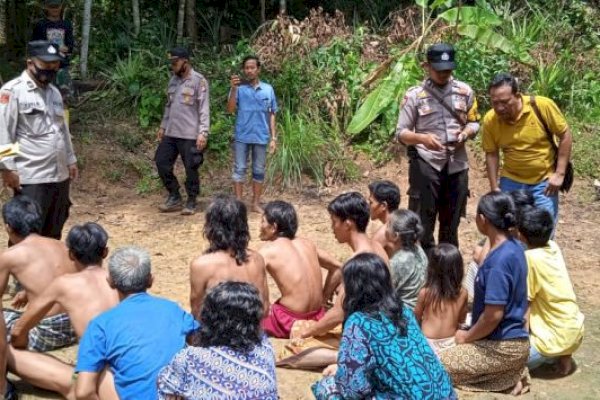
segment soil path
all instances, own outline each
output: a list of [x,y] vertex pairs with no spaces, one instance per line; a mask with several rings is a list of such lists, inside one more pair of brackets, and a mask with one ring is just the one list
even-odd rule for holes
[[[207,244],[202,236],[203,212],[191,217],[156,213],[156,207],[163,199],[158,195],[139,197],[129,188],[103,183],[102,173],[93,167],[100,163],[88,162],[79,183],[75,185],[73,196],[74,206],[65,232],[74,224],[93,220],[103,225],[110,234],[110,248],[115,249],[124,245],[134,244],[148,249],[152,255],[155,284],[150,292],[173,299],[187,309],[189,296],[188,267],[191,260],[203,251]],[[563,250],[581,307],[586,317],[586,336],[582,346],[575,356],[579,368],[572,376],[556,380],[534,377],[531,394],[524,395],[523,399],[600,399],[600,354],[597,350],[600,343],[600,299],[598,295],[600,282],[600,203],[580,200],[585,190],[578,181],[570,196],[561,199],[560,221],[556,239]],[[392,179],[400,184],[403,192],[407,189],[405,161],[399,163],[393,162],[382,169],[370,171],[363,180],[346,187],[333,189],[322,197],[283,194],[266,196],[271,199],[278,197],[292,202],[297,208],[300,218],[300,235],[310,238],[320,246],[343,260],[351,253],[337,243],[331,232],[326,206],[333,196],[345,190],[354,189],[366,194],[368,181],[378,178]],[[469,202],[466,219],[460,225],[461,248],[466,261],[470,261],[473,244],[480,238],[474,223],[474,212],[479,197],[487,191],[487,184],[480,163],[476,162],[479,166],[470,171],[472,197]],[[278,382],[282,399],[310,399],[310,384],[319,378],[320,374],[278,369]],[[256,248],[260,246],[258,239],[259,214],[249,214],[252,237],[251,247]],[[52,395],[22,386],[27,393],[22,399],[56,398]],[[219,187],[228,188],[230,184],[228,178],[204,177],[211,188]],[[461,393],[461,398],[477,398],[488,399],[505,397],[500,395]],[[63,358],[72,361],[75,357],[75,348],[56,353]],[[277,298],[278,293],[275,284],[270,279],[271,301]],[[406,195],[402,197],[401,207],[407,205]],[[371,224],[370,232],[378,226]]]

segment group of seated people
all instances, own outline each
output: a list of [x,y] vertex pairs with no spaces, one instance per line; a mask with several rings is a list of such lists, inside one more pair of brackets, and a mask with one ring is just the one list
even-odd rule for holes
[[[16,196],[1,207],[11,246],[0,255],[0,290],[5,291],[11,274],[21,287],[0,322],[0,389],[8,399],[15,395],[11,384],[4,379],[6,369],[29,383],[73,399],[278,399],[276,366],[322,368],[324,377],[311,387],[316,399],[408,398],[423,399],[457,399],[455,389],[523,393],[529,386],[529,370],[550,363],[564,376],[574,369],[572,356],[583,340],[583,321],[560,249],[552,239],[555,221],[547,210],[536,207],[527,192],[492,192],[480,197],[475,224],[486,240],[476,255],[472,284],[467,280],[461,252],[451,244],[441,243],[426,254],[420,246],[421,225],[417,214],[400,208],[400,189],[389,180],[370,183],[368,198],[355,191],[338,195],[327,207],[335,240],[350,247],[353,255],[343,264],[311,241],[297,236],[298,218],[292,204],[275,200],[264,206],[259,235],[264,244],[257,252],[248,248],[250,237],[246,206],[231,196],[217,195],[206,210],[203,233],[209,247],[189,265],[191,315],[174,302],[146,293],[153,283],[150,254],[145,250],[131,245],[109,253],[107,232],[97,223],[78,224],[69,231],[65,243],[38,235],[42,224],[38,205],[26,196]],[[79,342],[76,365],[71,365],[45,353]],[[266,274],[272,276],[282,296],[271,305]],[[268,336],[285,340],[283,353],[276,355]],[[370,218],[383,224],[371,237],[366,233]]]

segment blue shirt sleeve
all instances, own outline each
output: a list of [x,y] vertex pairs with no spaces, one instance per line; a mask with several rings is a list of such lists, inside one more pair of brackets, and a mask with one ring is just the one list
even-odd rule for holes
[[367,339],[367,334],[360,325],[360,316],[355,314],[349,318],[345,326],[338,356],[338,368],[335,378],[336,385],[339,392],[344,399],[362,399],[367,397],[371,394],[373,389],[369,378],[375,361],[371,352]]
[[270,106],[271,112],[276,113],[278,112],[278,106],[277,101],[274,90],[271,86],[271,104]]
[[79,345],[76,372],[101,372],[104,368],[107,362],[107,357],[106,338],[104,330],[97,322],[97,320],[92,320],[86,329]]
[[[510,298],[511,283],[510,269],[499,265],[491,268],[486,279],[486,286],[484,300],[485,305],[508,305]],[[509,262],[509,260],[503,260],[504,263]]]
[[188,313],[182,310],[183,314],[183,320],[182,324],[183,334],[188,335],[193,332],[199,329],[200,325],[199,324],[190,313]]

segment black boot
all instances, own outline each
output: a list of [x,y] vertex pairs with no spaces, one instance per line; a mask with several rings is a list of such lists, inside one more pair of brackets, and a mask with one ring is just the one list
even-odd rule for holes
[[197,207],[197,203],[195,198],[189,197],[187,198],[186,204],[184,208],[181,212],[182,215],[192,215],[196,213]]
[[165,204],[159,206],[159,210],[162,212],[171,212],[180,211],[183,207],[182,199],[180,194],[178,193],[180,192],[170,193],[169,195],[165,203]]

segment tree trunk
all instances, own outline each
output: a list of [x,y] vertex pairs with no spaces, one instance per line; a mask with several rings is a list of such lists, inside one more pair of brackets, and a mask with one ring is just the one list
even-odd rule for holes
[[132,0],[132,12],[133,16],[134,34],[136,38],[139,35],[141,27],[140,12],[139,4],[139,0]]
[[8,9],[7,4],[7,0],[0,0],[0,45],[5,45],[7,40],[7,35],[8,31],[7,26],[7,13]]
[[178,45],[181,45],[183,41],[184,19],[185,19],[185,10],[186,0],[179,0],[178,14],[177,23],[177,36],[176,41]]
[[81,52],[80,56],[81,58],[81,62],[80,71],[82,79],[87,79],[88,71],[88,55],[90,36],[91,18],[92,0],[85,0],[84,5],[84,10],[82,24],[82,35]]
[[196,44],[197,36],[196,10],[196,0],[187,0],[186,3],[187,7],[186,8],[186,19],[187,35],[192,45]]
[[286,8],[286,0],[280,0],[279,3],[279,14],[281,15],[285,15],[287,11]]
[[265,23],[266,21],[266,0],[260,0],[260,11],[261,25]]

